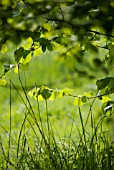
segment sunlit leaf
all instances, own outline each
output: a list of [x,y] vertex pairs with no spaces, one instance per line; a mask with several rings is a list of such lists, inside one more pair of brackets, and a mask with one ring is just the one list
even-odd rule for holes
[[36,87],[31,90],[31,92],[30,90],[28,94],[30,97],[34,97],[34,99],[40,101],[49,99],[51,95],[51,89],[47,88],[49,87],[41,86],[40,88],[36,88]]
[[27,38],[26,42],[28,42],[24,45],[23,46],[25,50],[26,50],[30,49],[33,43],[33,41],[31,37]]
[[52,91],[52,96],[51,94],[50,100],[54,100],[56,98],[60,98],[58,99],[65,97],[63,96],[68,96],[73,90],[74,89],[65,88],[61,90],[57,89],[56,89]]
[[52,101],[57,98],[57,95],[55,94],[57,94],[55,90],[53,90],[51,95],[50,98],[51,102]]
[[58,89],[54,89],[56,90],[52,90],[52,94],[49,99],[52,101],[57,98],[62,98],[63,97],[62,92]]
[[34,88],[28,92],[28,95],[31,97],[33,97],[37,92],[36,88]]
[[19,72],[19,66],[17,66],[14,68],[14,72],[17,73]]
[[7,52],[8,48],[7,50],[7,45],[5,44],[3,44],[1,50],[1,51],[3,54]]
[[103,103],[107,103],[105,102],[112,101],[110,100],[112,99],[107,96],[102,96],[101,101]]
[[0,79],[0,86],[5,86],[6,84],[6,80],[4,79]]
[[83,95],[83,96],[76,97],[74,101],[74,105],[82,106],[83,105],[88,101],[88,97]]
[[39,102],[44,100],[45,99],[41,96],[43,95],[39,95],[36,97],[34,97],[36,101],[37,99]]
[[31,52],[26,56],[25,60],[24,58],[21,58],[20,63],[22,63],[24,66],[26,64],[31,60],[32,56],[32,52]]
[[72,33],[72,29],[71,29],[67,27],[63,27],[61,31],[64,33],[68,34],[69,35],[73,34]]
[[31,53],[29,53],[23,63],[24,65],[30,61],[33,55],[32,51]]
[[31,37],[30,37],[28,38],[27,38],[26,42],[31,45],[32,45],[33,41]]
[[51,24],[45,22],[44,24],[43,22],[43,28],[47,29],[48,32],[51,30],[52,26]]
[[84,92],[84,96],[86,96],[88,98],[93,96],[93,93],[91,92]]
[[[39,100],[40,101],[44,99],[47,100],[48,99],[52,101],[57,98],[59,99],[64,97],[65,96],[69,95],[73,90],[68,88],[65,88],[61,90],[57,89],[51,89],[45,86],[40,86],[42,87],[35,89],[37,88],[33,88],[30,92],[29,90],[29,93],[28,93],[30,97],[31,97],[35,96],[35,99],[37,99],[36,96],[37,96]],[[42,95],[42,99],[41,97]]]
[[63,91],[61,90],[57,90],[53,92],[53,93],[55,97],[55,98],[59,98],[59,99],[63,97],[64,95]]
[[41,47],[38,47],[38,48],[34,50],[34,55],[36,56],[40,56],[43,52]]
[[31,97],[34,97],[34,99],[39,101],[39,102],[43,100],[44,100],[44,99],[41,94],[38,95],[39,90],[40,92],[40,88],[38,88],[34,87],[33,89],[29,91],[28,95]]
[[74,105],[82,106],[84,104],[81,99],[81,97],[76,97],[74,101]]

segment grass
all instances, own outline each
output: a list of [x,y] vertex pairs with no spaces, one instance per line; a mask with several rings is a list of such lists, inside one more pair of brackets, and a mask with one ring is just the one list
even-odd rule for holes
[[[65,79],[68,74],[68,70],[64,67],[63,63],[59,63],[59,67],[57,66],[55,58],[53,63],[51,59],[48,60],[46,55],[46,60],[41,58],[39,63],[32,61],[30,67],[30,69],[26,75],[24,74],[18,76],[18,80],[14,75],[14,73],[12,77],[12,71],[8,73],[7,78],[9,81],[9,87],[5,90],[1,87],[2,98],[0,98],[0,103],[3,103],[0,109],[1,113],[0,128],[0,169],[3,170],[47,170],[49,169],[54,170],[92,170],[96,169],[101,170],[105,170],[114,169],[114,160],[113,125],[113,115],[104,115],[102,112],[101,106],[97,100],[93,101],[89,101],[89,103],[84,106],[79,107],[73,106],[73,99],[71,97],[67,97],[51,102],[47,100],[42,102],[34,101],[28,97],[28,89],[33,86],[35,80],[37,84],[46,84],[54,88],[58,87],[59,89],[66,86],[72,88],[72,79],[68,81],[69,83],[65,82],[57,84],[57,80],[61,81]],[[76,89],[77,93],[80,93],[80,90],[77,84]],[[83,84],[84,79],[80,79],[81,83]],[[52,66],[49,70],[47,69],[49,65]],[[76,82],[79,86],[80,86],[80,82]],[[32,70],[33,66],[33,64],[35,69]],[[44,73],[44,66],[46,71]],[[86,86],[87,90],[89,88]],[[29,85],[30,87],[26,86]]]
[[[34,108],[27,94],[26,89],[23,85],[20,77],[19,76],[20,85],[23,90],[23,94],[17,89],[14,83],[10,79],[9,96],[9,121],[8,128],[1,125],[3,133],[0,136],[0,168],[4,170],[6,169],[17,170],[30,170],[34,169],[49,170],[47,169],[56,170],[81,170],[92,169],[105,170],[113,169],[114,163],[114,149],[113,142],[111,143],[109,132],[104,129],[104,121],[108,116],[104,115],[96,122],[93,116],[93,109],[94,102],[92,103],[88,112],[88,119],[83,118],[83,114],[81,108],[77,107],[78,112],[79,116],[79,122],[81,127],[75,124],[75,118],[72,120],[71,125],[65,131],[63,138],[62,137],[60,129],[64,126],[60,125],[61,127],[57,129],[51,118],[49,111],[48,101],[47,100],[43,103],[45,106],[45,117],[42,113],[42,107],[40,107],[40,103],[36,100],[36,107]],[[19,122],[15,131],[14,129],[15,125],[13,125],[14,120],[13,119],[13,110],[12,95],[13,91],[12,88],[14,88],[23,105],[21,113],[23,115]],[[89,122],[89,132],[87,125]]]

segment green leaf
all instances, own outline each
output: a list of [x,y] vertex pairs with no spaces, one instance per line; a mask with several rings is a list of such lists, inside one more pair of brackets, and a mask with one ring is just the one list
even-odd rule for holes
[[3,44],[1,48],[1,51],[3,54],[7,52],[7,45],[5,44]]
[[53,93],[54,93],[55,98],[59,98],[59,99],[63,97],[64,96],[64,92],[65,91],[61,90],[56,89]]
[[36,88],[36,87],[31,90],[31,92],[30,90],[28,94],[30,97],[34,97],[35,100],[39,99],[37,100],[40,101],[41,101],[45,99],[45,100],[49,99],[52,93],[52,89],[47,88],[49,87],[42,86],[40,88]]
[[26,58],[23,63],[24,65],[28,63],[28,61],[29,63],[32,58],[33,54],[31,51],[26,57]]
[[64,95],[68,95],[75,90],[71,89],[65,87],[63,90],[62,90]]
[[52,93],[51,93],[50,89],[43,89],[41,93],[42,97],[46,100],[49,99]]
[[86,96],[82,96],[81,99],[82,102],[85,103],[87,102],[88,98]]
[[101,101],[103,103],[105,103],[111,101],[111,97],[110,99],[109,96],[105,95],[107,96],[102,96]]
[[39,41],[40,33],[41,32],[33,32],[31,35],[32,39],[35,41]]
[[52,93],[51,97],[48,99],[53,100],[56,98],[60,98],[58,99],[65,97],[63,96],[68,96],[73,90],[74,89],[65,88],[61,90],[57,89],[53,90]]
[[23,57],[20,59],[20,63],[24,65],[28,63],[31,59],[33,54],[31,51],[30,54],[29,52],[25,59]]
[[75,105],[82,106],[84,104],[81,99],[81,97],[76,97],[73,104]]
[[63,97],[63,91],[62,90],[54,89],[56,90],[52,90],[52,94],[49,99],[52,101],[57,98],[59,98],[59,99]]
[[21,47],[14,52],[15,61],[18,63],[23,55],[24,55],[24,49],[25,48]]
[[45,52],[46,50],[46,45],[42,45],[42,51]]
[[61,98],[70,94],[71,91],[72,93],[73,89],[65,88],[61,90],[55,89],[51,89],[45,86],[41,86],[39,89],[38,87],[36,91],[36,88],[34,88],[30,91],[29,91],[28,95],[31,97],[34,97],[36,100],[38,96],[38,101],[41,101],[45,99],[46,101],[48,99],[53,101],[53,100],[57,98]]
[[30,50],[25,50],[23,56],[23,57],[25,60],[27,56],[30,52]]
[[109,56],[112,57],[114,56],[114,45],[109,52]]
[[103,89],[107,86],[108,86],[111,81],[113,80],[114,82],[114,78],[112,77],[106,77],[106,78],[99,80],[98,79],[96,83],[98,90],[102,90]]
[[33,89],[29,91],[28,95],[31,97],[34,97],[34,99],[39,101],[39,102],[43,100],[44,100],[44,99],[40,93],[38,96],[38,94],[40,90],[40,88],[38,88],[34,87]]
[[19,72],[19,66],[18,65],[14,68],[14,72],[17,73]]
[[23,45],[23,47],[25,50],[29,50],[31,47],[33,43],[33,40],[30,36],[29,39],[28,37],[26,41],[27,43]]
[[108,93],[108,94],[113,93],[114,93],[114,86],[111,87],[107,89]]
[[88,101],[88,97],[84,95],[82,96],[76,97],[74,101],[74,105],[82,106],[83,105]]
[[42,45],[46,45],[51,42],[47,39],[45,38],[40,38],[40,44]]
[[50,43],[48,43],[47,46],[47,48],[50,52],[53,51],[53,45]]
[[111,42],[107,44],[108,49],[111,50],[112,46],[112,43]]
[[33,97],[33,95],[36,91],[36,89],[34,88],[28,92],[28,95],[31,97]]
[[34,50],[34,55],[36,56],[40,56],[43,52],[41,47],[38,47],[38,48]]
[[83,96],[87,96],[85,97],[89,98],[93,96],[93,93],[91,92],[84,92]]
[[6,84],[6,80],[4,79],[0,79],[0,86],[5,86]]

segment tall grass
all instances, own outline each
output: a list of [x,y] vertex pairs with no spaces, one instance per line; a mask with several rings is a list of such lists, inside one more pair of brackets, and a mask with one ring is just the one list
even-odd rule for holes
[[[79,119],[80,117],[81,130],[78,126],[75,136],[73,133],[73,121],[72,123],[70,132],[67,139],[65,138],[61,138],[58,131],[55,136],[55,128],[50,120],[48,109],[48,102],[49,101],[45,100],[46,123],[43,121],[40,108],[40,104],[38,100],[36,101],[37,111],[34,109],[28,96],[26,88],[26,81],[23,86],[23,84],[19,73],[19,79],[23,93],[23,94],[17,89],[14,83],[10,79],[10,89],[9,87],[10,95],[9,111],[10,115],[9,126],[9,132],[2,124],[1,127],[5,132],[6,136],[8,136],[8,140],[6,140],[4,135],[0,134],[0,169],[3,170],[49,170],[95,170],[110,170],[114,170],[114,147],[113,142],[111,143],[109,132],[104,131],[103,124],[104,120],[108,117],[105,115],[102,116],[97,123],[94,121],[94,117],[92,112],[95,98],[92,103],[88,112],[87,120],[84,120],[82,112],[80,107],[78,105]],[[12,107],[12,88],[14,88],[20,98],[22,103],[24,104],[25,108],[21,113],[24,114],[23,121],[19,121],[21,125],[16,138],[13,133],[12,124],[12,118],[13,114]],[[86,126],[90,121],[90,128],[88,133]]]

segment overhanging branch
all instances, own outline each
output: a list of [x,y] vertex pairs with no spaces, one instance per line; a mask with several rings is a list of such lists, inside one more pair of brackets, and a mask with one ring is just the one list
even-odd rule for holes
[[[49,21],[53,21],[63,23],[65,23],[69,25],[74,28],[78,29],[82,29],[80,28],[84,27],[84,25],[80,25],[76,24],[78,25],[72,23],[68,21],[62,20],[55,18],[43,18]],[[96,31],[89,29],[86,30],[89,32],[94,33],[98,35],[102,35],[107,37],[111,37],[114,38],[114,35],[110,34],[107,34]]]

